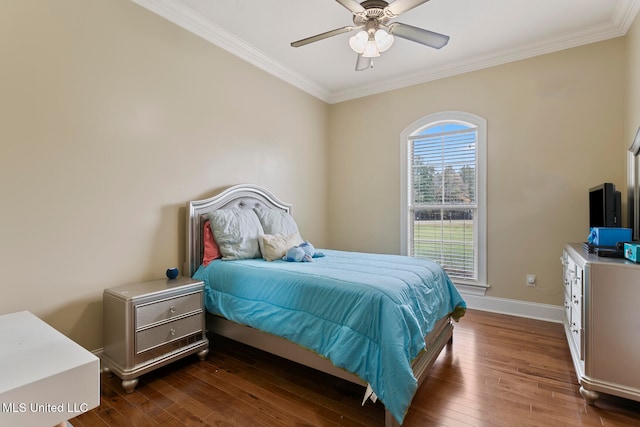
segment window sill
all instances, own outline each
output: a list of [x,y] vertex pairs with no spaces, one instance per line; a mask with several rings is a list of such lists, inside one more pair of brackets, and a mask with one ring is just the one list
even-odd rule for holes
[[454,280],[454,285],[462,295],[484,296],[490,287],[489,285],[483,285],[481,284],[457,281]]

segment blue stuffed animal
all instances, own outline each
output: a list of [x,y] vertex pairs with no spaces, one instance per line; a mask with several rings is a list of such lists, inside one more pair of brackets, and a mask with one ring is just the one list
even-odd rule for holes
[[288,250],[285,255],[282,259],[289,262],[311,262],[315,258],[322,257],[325,255],[321,252],[317,251],[310,242],[306,241],[301,244],[293,247]]
[[285,255],[282,259],[289,262],[308,262],[312,261],[312,257],[306,254],[304,250],[298,246],[294,246],[287,251]]

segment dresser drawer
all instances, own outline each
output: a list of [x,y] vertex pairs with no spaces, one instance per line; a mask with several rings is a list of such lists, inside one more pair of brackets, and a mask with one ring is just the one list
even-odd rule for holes
[[584,274],[582,268],[576,266],[575,275],[573,279],[571,288],[572,298],[575,299],[577,298],[582,299],[583,293],[583,276]]
[[156,301],[149,303],[137,305],[135,308],[135,321],[136,329],[161,321],[180,316],[197,310],[201,310],[202,306],[202,292],[198,291],[193,293],[171,298]]
[[136,332],[136,340],[135,347],[138,354],[149,350],[183,338],[190,335],[202,332],[203,320],[201,311],[190,316],[156,326],[141,330]]

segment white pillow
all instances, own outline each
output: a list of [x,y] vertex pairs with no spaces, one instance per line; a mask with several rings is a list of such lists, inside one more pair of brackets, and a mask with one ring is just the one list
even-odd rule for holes
[[300,244],[300,237],[298,232],[284,237],[282,234],[274,234],[276,235],[266,234],[262,235],[259,239],[261,252],[263,257],[266,261],[272,261],[283,257],[289,249]]
[[263,233],[261,225],[255,212],[250,209],[219,209],[208,214],[212,231],[216,241],[219,246],[223,260],[248,259],[257,258],[261,256],[258,239]]
[[[291,215],[284,211],[276,209],[254,208],[254,210],[259,220],[265,234],[272,234],[270,235],[280,234],[284,236],[289,236],[297,233],[299,236],[299,230],[295,221]],[[300,238],[300,243],[302,243],[302,238]]]

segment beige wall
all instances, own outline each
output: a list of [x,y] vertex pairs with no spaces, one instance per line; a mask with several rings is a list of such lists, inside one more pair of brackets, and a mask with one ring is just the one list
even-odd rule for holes
[[321,247],[327,245],[327,191],[325,179],[328,105],[267,74],[127,0],[22,0],[0,2],[0,159],[0,196],[3,204],[0,225],[0,261],[2,266],[0,314],[30,309],[88,349],[101,348],[102,294],[103,288],[163,276],[167,266],[181,266],[184,256],[184,207],[187,200],[211,196],[218,188],[242,182],[260,183],[293,205],[303,235]]
[[[576,48],[334,105],[330,109],[329,153],[330,239],[332,247],[349,250],[400,253],[400,131],[419,118],[438,111],[457,110],[475,114],[486,118],[488,127],[488,277],[490,296],[561,305],[562,291],[560,257],[563,244],[569,241],[584,241],[588,234],[587,192],[589,187],[605,181],[614,182],[624,189],[626,181],[625,158],[621,142],[624,138],[625,46],[623,37],[613,40]],[[525,287],[525,275],[537,274],[537,288]]]

